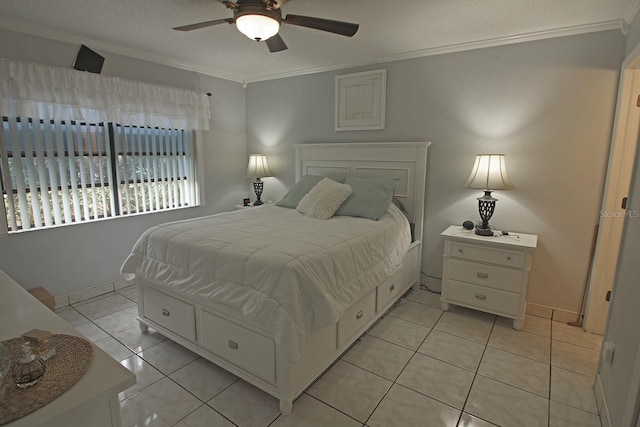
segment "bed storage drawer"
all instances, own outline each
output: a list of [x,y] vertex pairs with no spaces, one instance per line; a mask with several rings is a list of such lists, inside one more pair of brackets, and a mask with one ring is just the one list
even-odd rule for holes
[[377,287],[376,292],[376,311],[380,311],[393,299],[395,299],[403,288],[404,272],[402,268],[397,271],[382,284]]
[[363,327],[374,315],[376,311],[376,291],[375,289],[346,310],[343,314],[338,322],[337,329],[337,344],[339,348],[343,344]]
[[275,344],[272,339],[259,334],[203,310],[200,312],[202,330],[201,335],[202,346],[216,355],[241,368],[271,383],[275,383]]
[[145,317],[172,331],[180,336],[192,341],[196,342],[195,317],[195,308],[191,305],[154,289],[148,286],[144,286],[143,290],[144,310]]

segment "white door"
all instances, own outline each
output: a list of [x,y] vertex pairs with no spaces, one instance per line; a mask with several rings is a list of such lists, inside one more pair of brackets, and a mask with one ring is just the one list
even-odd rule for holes
[[601,335],[604,333],[609,307],[606,297],[612,286],[615,274],[626,210],[622,205],[623,198],[628,196],[640,128],[640,109],[637,104],[640,93],[640,46],[623,62],[613,133],[606,178],[597,239],[589,280],[583,329],[589,332]]

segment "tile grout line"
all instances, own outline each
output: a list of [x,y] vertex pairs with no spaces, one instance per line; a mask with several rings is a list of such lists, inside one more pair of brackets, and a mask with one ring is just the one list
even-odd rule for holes
[[[478,364],[474,373],[474,376],[469,388],[467,395],[463,404],[460,416],[458,423],[462,420],[462,417],[465,412],[465,409],[474,384],[478,375],[478,372],[482,363],[482,358],[483,360],[485,354],[488,347],[488,343],[495,326],[496,326],[495,321],[494,322],[488,336],[481,356]],[[483,419],[471,413],[467,412],[471,415],[480,419]],[[492,424],[492,421],[484,420]]]
[[[204,405],[210,408],[235,425],[229,418],[216,410],[196,396],[182,385],[168,375],[161,371],[122,341],[96,323],[94,321],[128,309],[132,306],[119,309],[111,313],[92,319],[87,317],[81,312],[77,310],[76,305],[83,305],[87,303],[85,301],[73,305],[69,305],[69,309],[73,310],[88,321],[78,325],[73,328],[90,323],[108,336],[102,339],[111,338],[131,352],[133,356],[138,357],[162,374],[162,378],[159,380],[147,385],[133,394],[123,399],[121,402],[136,395],[162,379],[166,378],[187,392],[202,404],[175,423],[179,423]],[[432,358],[441,362],[469,371],[468,369],[453,364],[435,357],[420,352],[418,351],[432,333],[436,325],[442,318],[445,312],[441,312],[426,335],[414,350],[373,335],[371,337],[413,352],[408,360],[393,380],[390,380],[391,384],[382,396],[366,419],[364,425],[368,422],[387,396],[393,386],[404,387],[428,398],[443,404],[454,409],[459,409],[430,396],[424,394],[398,383],[397,381],[408,366],[418,353],[423,356]],[[485,376],[478,373],[483,360],[489,347],[538,362],[540,360],[534,359],[489,345],[490,338],[497,326],[507,327],[499,323],[497,316],[490,322],[482,318],[465,313],[455,313],[462,316],[492,324],[484,346],[469,389],[467,393],[458,418],[458,423],[460,423],[465,412],[465,408],[468,402],[472,387],[475,383],[478,376]],[[549,386],[547,392],[547,422],[549,426],[551,422],[551,402],[557,402],[551,399],[553,347],[554,341],[575,347],[592,351],[596,351],[589,347],[580,346],[565,340],[554,339],[554,328],[553,320],[550,320],[550,332],[548,337],[528,331],[520,331],[532,336],[541,337],[549,340],[549,354],[547,359],[549,368],[548,374]],[[343,359],[344,355],[348,353],[353,347],[349,347],[325,372],[329,370],[337,361],[342,361],[348,364],[373,374],[381,378],[388,379],[374,372]],[[318,398],[309,394],[305,390],[303,393],[329,407],[357,422],[362,422],[358,420]],[[133,300],[117,291],[113,291],[107,294],[96,297],[96,301],[109,294],[117,294],[136,304],[135,300]],[[386,315],[406,321],[426,328],[426,325],[388,313]],[[503,384],[519,389],[537,396],[541,396],[527,390],[499,380],[494,380]],[[478,342],[464,337],[444,331],[438,330],[443,333],[449,334],[453,336],[473,342]],[[234,382],[228,385],[209,400],[214,398],[222,393],[239,380],[238,378]],[[559,402],[559,403],[584,412],[592,414],[593,413],[577,407]],[[199,356],[195,360],[188,363],[172,372],[172,374],[203,357]],[[408,299],[406,300],[425,306],[435,308],[432,305]],[[267,424],[270,425],[274,424],[281,416],[281,414]],[[578,375],[589,376],[568,370],[567,371]],[[153,348],[161,343],[156,343],[148,348]],[[370,329],[362,334],[366,336]],[[91,341],[96,346],[96,342]]]
[[[404,371],[416,354],[418,354],[418,350],[424,343],[433,330],[432,326],[427,334],[413,352],[412,356],[408,360],[393,381],[382,397],[378,402],[375,407],[369,415],[365,421],[363,425],[367,425],[367,424],[386,396],[387,396],[392,387],[397,384],[403,387],[402,384],[396,383],[397,379],[401,376]],[[434,324],[442,317],[442,313],[440,315]]]
[[[182,418],[172,425],[175,426],[190,415],[195,412],[203,406],[206,406],[233,424],[237,426],[232,420],[209,405],[208,402],[205,402],[181,384],[176,381],[168,375],[163,374],[165,379],[166,378],[171,381],[191,395],[196,399],[202,404],[187,414]],[[209,399],[209,401],[215,398],[241,379],[237,378],[236,380],[224,388]],[[173,372],[174,373],[181,369],[198,360],[197,358],[193,361],[188,363],[182,367]],[[159,380],[153,383],[154,384],[161,380]],[[274,420],[271,422],[275,422],[275,418]]]
[[[131,395],[118,402],[122,402],[138,394],[147,389],[151,386],[165,379],[169,380],[188,393],[201,403],[198,407],[173,424],[174,425],[178,423],[200,408],[204,405],[207,406],[233,424],[236,425],[223,414],[219,412],[214,408],[209,405],[181,384],[174,380],[170,375],[195,362],[202,357],[200,356],[192,361],[177,369],[169,374],[165,373],[152,363],[139,354],[143,351],[154,347],[166,341],[167,340],[155,344],[145,349],[138,352],[134,351],[124,343],[120,341],[115,337],[109,334],[114,339],[130,350],[134,355],[129,357],[138,357],[150,366],[159,372],[162,376],[161,378],[145,386]],[[219,395],[241,379],[238,378],[214,395],[210,400]]]

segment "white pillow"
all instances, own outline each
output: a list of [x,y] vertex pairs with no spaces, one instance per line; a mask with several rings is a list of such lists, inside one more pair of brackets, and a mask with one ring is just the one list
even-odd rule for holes
[[331,218],[343,203],[352,193],[352,188],[348,185],[338,183],[328,178],[323,178],[302,198],[296,208],[300,212],[307,216],[325,220]]

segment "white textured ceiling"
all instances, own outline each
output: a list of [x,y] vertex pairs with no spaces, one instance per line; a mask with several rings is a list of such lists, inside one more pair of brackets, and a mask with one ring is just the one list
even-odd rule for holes
[[282,8],[283,15],[290,13],[358,23],[361,27],[353,39],[307,28],[283,25],[280,34],[290,49],[277,53],[270,53],[264,44],[249,40],[233,26],[225,24],[190,32],[173,31],[172,27],[208,20],[232,17],[232,12],[214,0],[0,0],[0,28],[23,32],[74,43],[84,44],[95,50],[117,53],[192,70],[240,82],[249,82],[359,65],[536,39],[617,28],[624,30],[638,11],[639,0],[289,0]]

